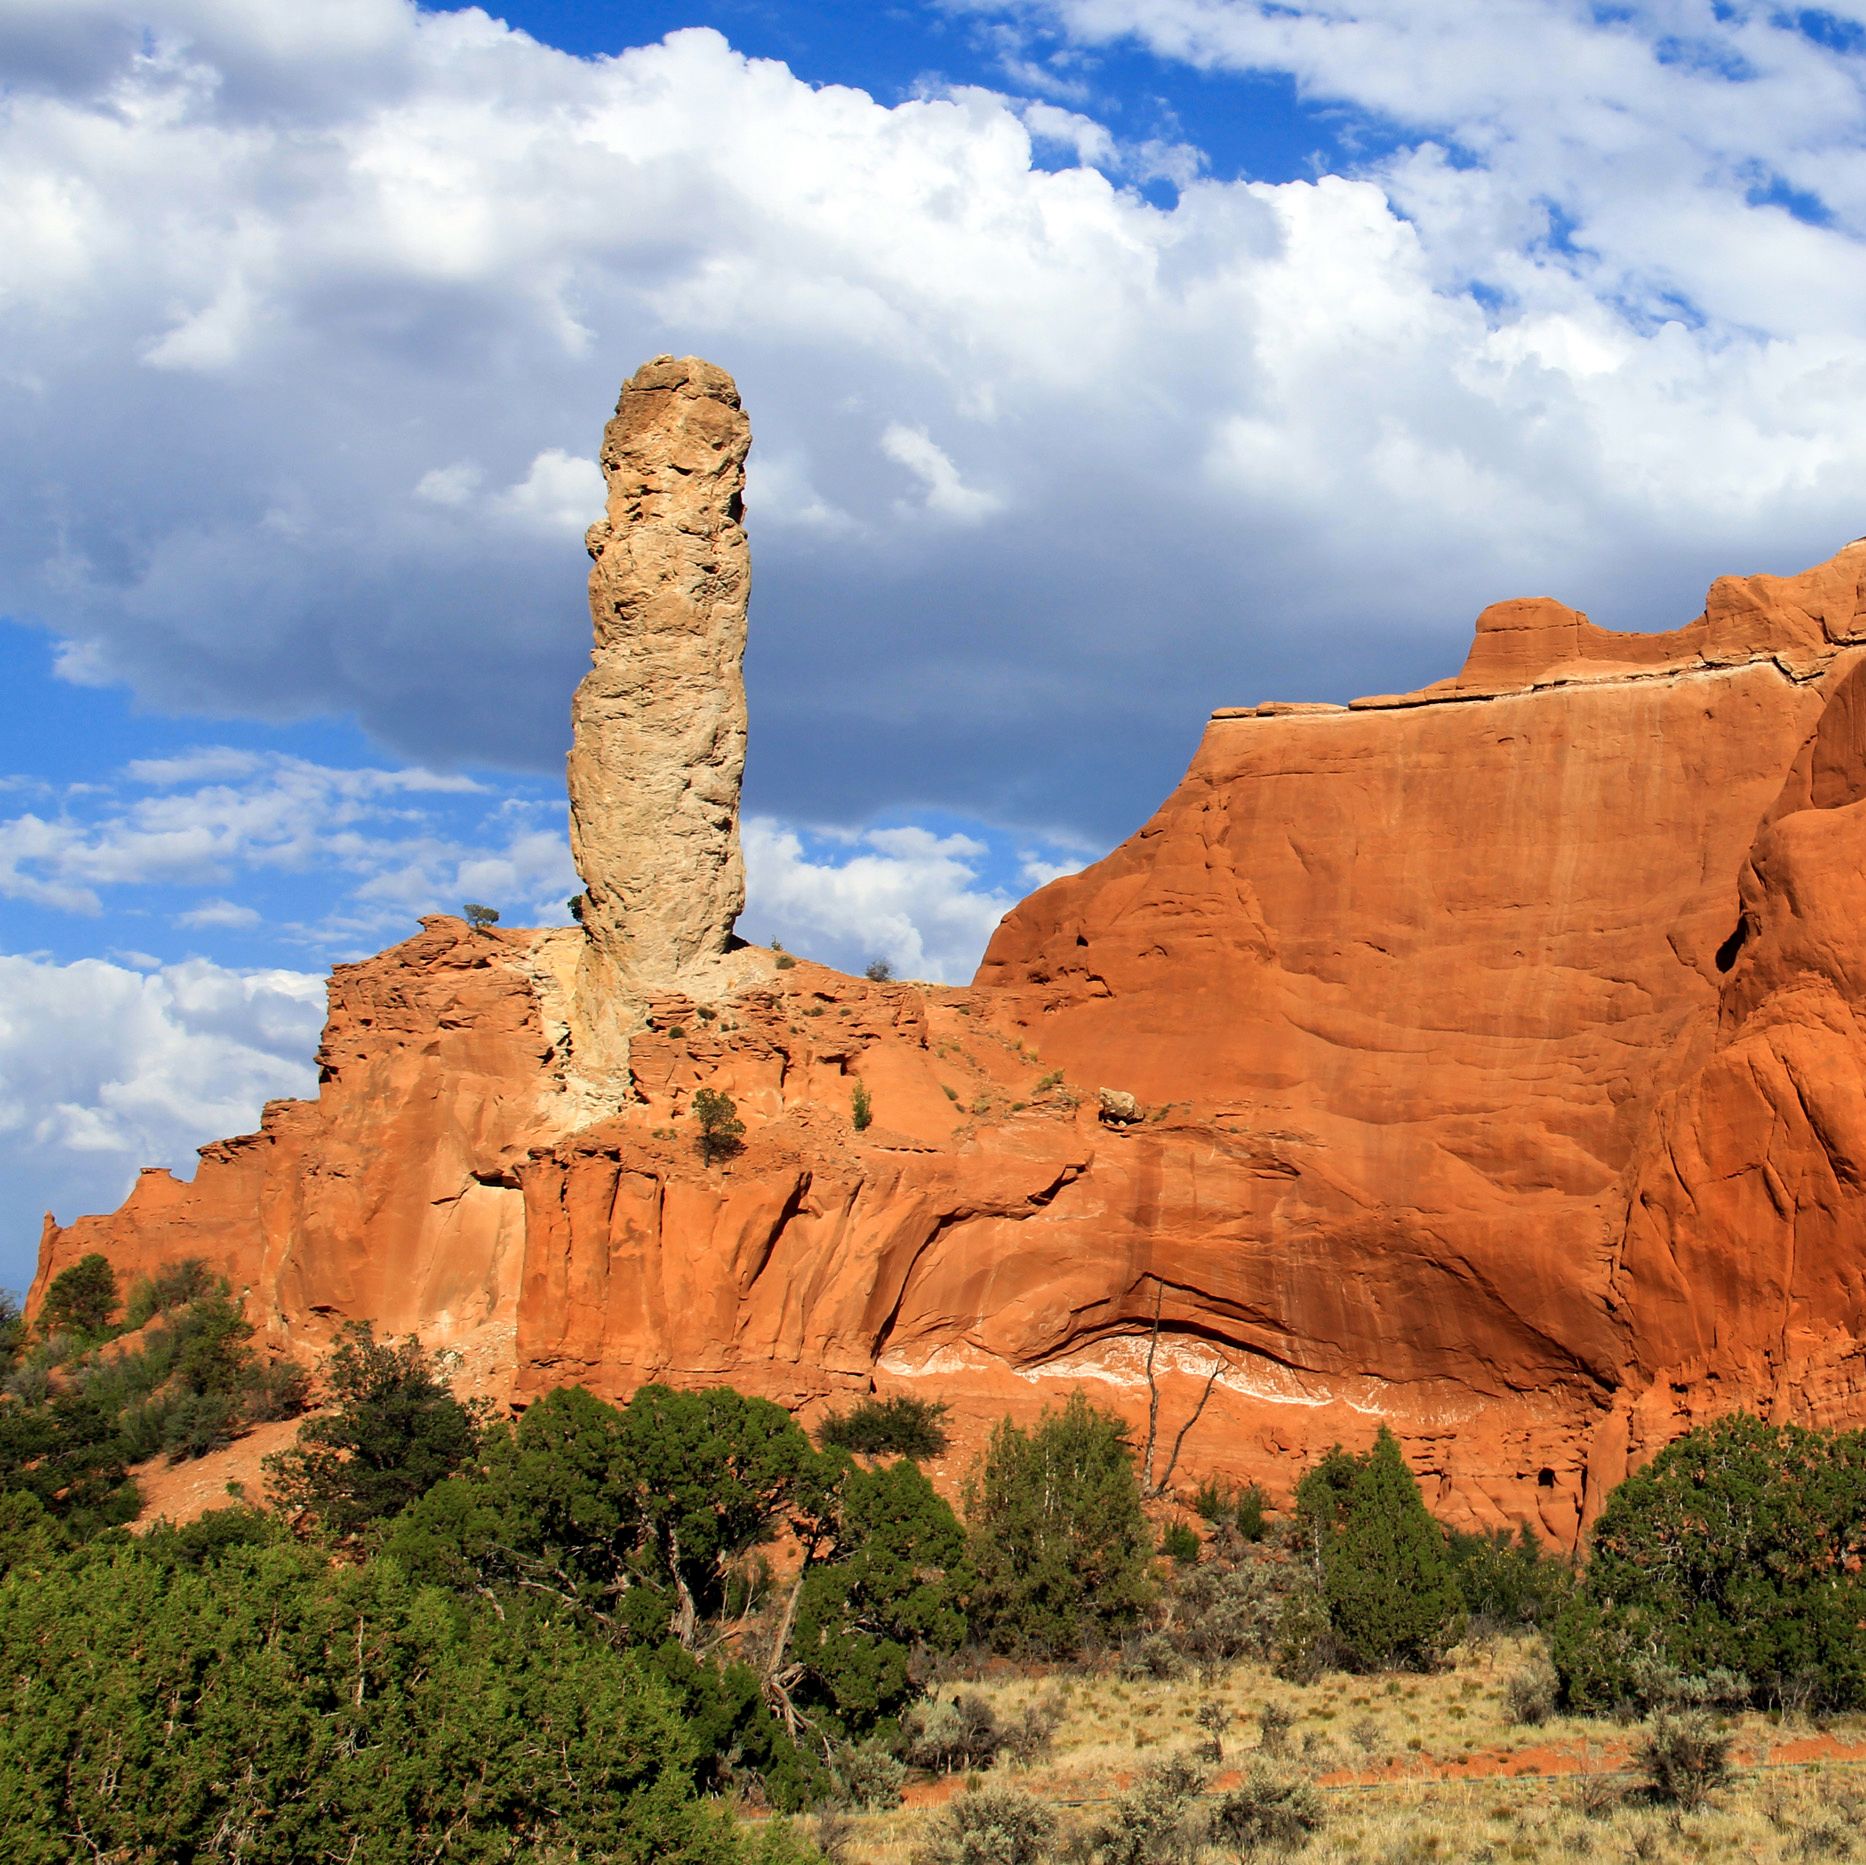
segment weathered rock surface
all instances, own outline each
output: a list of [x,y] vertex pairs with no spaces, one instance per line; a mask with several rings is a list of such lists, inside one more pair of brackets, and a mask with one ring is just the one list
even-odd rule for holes
[[745,897],[737,818],[748,727],[742,674],[751,570],[741,512],[750,427],[731,376],[700,359],[662,356],[644,365],[625,385],[600,447],[607,488],[606,515],[588,531],[593,660],[572,701],[573,743],[567,766],[573,855],[584,884],[581,913],[602,990],[690,988],[724,952]]
[[331,977],[317,1100],[268,1103],[259,1132],[206,1146],[192,1183],[146,1169],[119,1212],[48,1229],[29,1305],[37,1303],[48,1274],[93,1248],[107,1254],[124,1281],[187,1255],[204,1258],[226,1274],[272,1341],[314,1353],[345,1318],[369,1318],[391,1333],[413,1332],[467,1355],[488,1391],[510,1383],[525,1229],[518,1174],[530,1147],[553,1128],[563,1051],[546,1027],[533,951],[540,934],[499,930],[475,933],[455,919],[432,918],[416,937],[367,962],[337,967]]
[[[1462,672],[1416,695],[1217,712],[1186,777],[1146,827],[1094,868],[1046,887],[1006,918],[970,991],[868,981],[746,952],[718,963],[740,898],[734,842],[744,566],[736,503],[744,420],[718,371],[662,359],[632,380],[605,444],[612,499],[592,581],[599,659],[577,702],[576,849],[589,889],[583,932],[473,934],[450,920],[334,979],[319,1100],[270,1106],[260,1134],[208,1148],[193,1186],[148,1173],[120,1213],[47,1229],[39,1281],[93,1247],[130,1272],[189,1253],[224,1266],[275,1337],[310,1349],[350,1314],[465,1350],[477,1384],[520,1400],[573,1378],[616,1396],[647,1378],[731,1381],[803,1406],[873,1386],[947,1399],[966,1433],[1085,1384],[1097,1399],[1144,1420],[1146,1339],[1158,1313],[1163,1427],[1174,1432],[1214,1362],[1226,1369],[1179,1472],[1249,1475],[1286,1494],[1309,1454],[1391,1423],[1453,1520],[1530,1523],[1567,1542],[1627,1466],[1693,1420],[1738,1405],[1833,1423],[1866,1420],[1866,546],[1797,577],[1724,579],[1697,621],[1669,635],[1615,636],[1548,600],[1486,610]],[[700,1085],[731,1093],[748,1130],[731,1166],[701,1166],[687,1109]],[[626,1037],[612,1082],[590,1071],[608,1013]],[[859,1134],[849,1115],[859,1080],[875,1117]]]

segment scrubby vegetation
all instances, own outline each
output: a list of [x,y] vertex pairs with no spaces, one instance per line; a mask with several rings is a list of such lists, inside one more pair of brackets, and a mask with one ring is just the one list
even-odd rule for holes
[[191,1260],[134,1285],[124,1305],[115,1275],[101,1256],[88,1256],[53,1280],[32,1335],[11,1306],[0,1322],[6,1381],[0,1403],[0,1553],[11,1536],[48,1537],[55,1544],[75,1544],[134,1517],[141,1503],[129,1466],[162,1456],[175,1463],[217,1450],[253,1423],[290,1417],[304,1408],[308,1383],[295,1364],[262,1360],[249,1346],[253,1332],[222,1281]]
[[[698,1125],[696,1146],[703,1163],[709,1166],[726,1162],[738,1156],[744,1149],[744,1122],[737,1116],[735,1103],[728,1094],[708,1088],[699,1088],[692,1097],[692,1110]],[[681,1031],[674,1029],[669,1034],[680,1035]]]
[[1119,1421],[1095,1410],[1079,1391],[1028,1432],[1007,1419],[999,1425],[965,1495],[977,1581],[971,1619],[976,1634],[1001,1650],[1029,1657],[1068,1657],[1087,1646],[1106,1643],[1136,1626],[1157,1595],[1152,1533],[1146,1521],[1131,1452]]
[[900,1395],[883,1400],[864,1400],[845,1413],[830,1413],[820,1423],[817,1433],[820,1444],[866,1455],[894,1455],[917,1459],[937,1457],[947,1451],[949,1440],[942,1421],[948,1408],[943,1404]]
[[1715,1700],[1780,1707],[1853,1708],[1866,1696],[1866,1433],[1831,1434],[1737,1415],[1681,1437],[1615,1490],[1596,1524],[1582,1581],[1553,1628],[1553,1656],[1568,1703],[1580,1709],[1648,1709]]
[[[1759,1860],[1848,1855],[1859,1820],[1812,1783],[1746,1790],[1757,1716],[1849,1711],[1866,1687],[1866,1440],[1732,1419],[1681,1439],[1612,1495],[1577,1572],[1529,1533],[1450,1534],[1431,1518],[1395,1438],[1321,1458],[1278,1516],[1264,1490],[1209,1484],[1151,1505],[1123,1426],[1077,1393],[1030,1425],[1002,1422],[971,1469],[957,1514],[918,1465],[950,1449],[940,1404],[905,1397],[861,1402],[807,1435],[782,1407],[732,1391],[643,1386],[622,1406],[567,1387],[505,1420],[458,1396],[435,1356],[357,1325],[338,1337],[294,1445],[268,1460],[267,1500],[130,1537],[135,1463],[192,1456],[307,1403],[304,1376],[261,1359],[228,1289],[199,1264],[173,1264],[126,1292],[100,1257],[66,1271],[34,1330],[0,1303],[0,1846],[8,1858],[676,1860],[1181,1865],[1245,1858],[1664,1857],[1682,1819]],[[1419,1771],[1510,1755],[1580,1756],[1573,1778],[1442,1819]],[[900,1803],[915,1777],[964,1789],[919,1811]],[[1322,1792],[1322,1777],[1387,1781],[1350,1801]]]

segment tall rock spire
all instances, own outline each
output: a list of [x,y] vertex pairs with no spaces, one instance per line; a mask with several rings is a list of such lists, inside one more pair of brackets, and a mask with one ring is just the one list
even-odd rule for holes
[[572,852],[585,889],[581,915],[593,961],[623,991],[703,987],[726,949],[746,895],[737,821],[748,724],[742,670],[751,575],[741,506],[750,429],[731,376],[703,360],[662,355],[643,365],[625,385],[602,442],[607,514],[587,534],[594,643],[592,666],[574,694],[568,774]]

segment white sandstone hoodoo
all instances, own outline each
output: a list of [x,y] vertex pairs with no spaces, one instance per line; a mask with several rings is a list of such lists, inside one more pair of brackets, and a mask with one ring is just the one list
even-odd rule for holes
[[629,998],[674,988],[706,993],[746,899],[737,820],[748,724],[742,669],[751,575],[741,507],[750,429],[731,375],[699,358],[661,356],[643,365],[625,384],[600,450],[607,488],[606,514],[587,534],[594,643],[591,669],[575,691],[567,768],[572,852],[585,889],[580,908],[595,989]]

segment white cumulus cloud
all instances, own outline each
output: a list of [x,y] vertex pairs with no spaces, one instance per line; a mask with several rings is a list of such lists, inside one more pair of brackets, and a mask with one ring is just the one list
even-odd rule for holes
[[199,959],[149,970],[92,958],[64,964],[33,955],[0,954],[0,1216],[11,1234],[1,1254],[22,1273],[40,1214],[49,1202],[61,1219],[115,1207],[142,1165],[166,1165],[188,1176],[197,1146],[254,1128],[265,1100],[315,1092],[314,1052],[324,1013],[323,975],[278,969],[237,971]]
[[1013,902],[1012,895],[983,881],[980,868],[987,844],[961,833],[940,834],[915,826],[873,829],[807,849],[803,834],[790,826],[757,816],[746,821],[743,832],[749,908],[741,930],[760,940],[776,938],[799,952],[846,970],[859,971],[874,958],[885,958],[899,975],[951,983],[969,979],[994,928]]
[[[734,369],[752,414],[758,807],[803,821],[859,821],[912,800],[1105,835],[1137,822],[1181,768],[1195,723],[1212,704],[1383,687],[1455,667],[1476,608],[1506,593],[1556,593],[1621,626],[1680,622],[1714,572],[1800,566],[1856,533],[1866,468],[1866,117],[1854,57],[1790,14],[1645,0],[1608,11],[1539,0],[1485,7],[1193,0],[947,0],[990,36],[1009,89],[929,91],[892,105],[740,53],[708,29],[594,60],[565,56],[473,11],[430,15],[401,0],[24,0],[0,12],[0,402],[10,433],[0,523],[0,611],[53,629],[69,678],[130,684],[146,702],[269,716],[351,712],[401,757],[554,768],[588,635],[576,532],[596,512],[595,441],[620,376],[657,350],[705,352]],[[1131,139],[1098,88],[1098,58],[1129,42],[1208,72],[1280,75],[1342,131],[1300,180],[1223,174],[1167,123]],[[1164,203],[1134,185],[1158,174],[1179,184]]]

